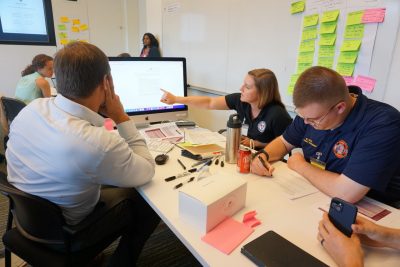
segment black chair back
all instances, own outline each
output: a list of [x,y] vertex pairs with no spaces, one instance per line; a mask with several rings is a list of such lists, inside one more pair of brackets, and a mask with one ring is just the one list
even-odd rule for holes
[[26,105],[24,102],[17,99],[2,96],[1,99],[5,114],[6,117],[8,121],[9,126],[11,123],[18,114]]

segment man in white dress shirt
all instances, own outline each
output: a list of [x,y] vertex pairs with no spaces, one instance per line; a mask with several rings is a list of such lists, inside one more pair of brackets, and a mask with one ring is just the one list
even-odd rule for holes
[[[155,167],[153,159],[147,148],[146,143],[124,110],[118,96],[114,93],[113,82],[107,57],[100,49],[93,45],[81,42],[76,42],[66,46],[56,54],[54,62],[58,94],[56,98],[41,98],[33,101],[19,113],[11,126],[6,154],[7,159],[8,181],[21,190],[46,199],[60,206],[67,223],[73,225],[81,221],[95,209],[106,209],[105,215],[71,246],[75,249],[92,245],[106,237],[117,234],[122,235],[119,245],[110,262],[110,266],[134,266],[144,244],[159,222],[159,217],[136,191],[133,187],[142,185],[150,181],[154,175]],[[119,135],[108,132],[103,126],[104,120],[98,112],[112,119],[117,126]],[[116,186],[102,189],[102,185]]]

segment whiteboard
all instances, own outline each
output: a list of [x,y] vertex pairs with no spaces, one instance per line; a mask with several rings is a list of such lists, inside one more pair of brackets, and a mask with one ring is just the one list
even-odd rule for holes
[[[296,72],[296,62],[301,35],[303,13],[290,15],[290,0],[204,0],[200,1],[186,0],[177,1],[171,0],[163,0],[163,16],[162,43],[164,56],[182,56],[187,58],[188,76],[188,83],[192,86],[224,93],[238,92],[244,77],[249,70],[257,68],[270,68],[276,75],[279,83],[282,100],[287,106],[292,106],[292,96],[287,93],[290,76]],[[393,54],[400,44],[396,43],[398,33],[400,16],[400,1],[396,0],[311,0],[328,6],[340,2],[351,3],[352,8],[386,7],[385,22],[378,24],[377,36],[374,47],[369,75],[377,80],[376,89],[371,93],[365,93],[368,97],[382,101],[388,95],[393,95],[388,90],[399,90],[395,88],[387,88],[387,81],[391,79],[391,70]],[[400,109],[400,100],[393,105]],[[400,77],[396,77],[397,83],[400,84]]]

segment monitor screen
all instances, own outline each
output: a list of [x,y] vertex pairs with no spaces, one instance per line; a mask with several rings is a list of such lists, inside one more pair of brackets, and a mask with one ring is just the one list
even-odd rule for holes
[[187,106],[180,104],[169,105],[159,102],[163,93],[160,88],[167,90],[178,96],[187,96],[186,79],[186,62],[185,58],[147,58],[131,57],[127,58],[117,57],[110,57],[109,60],[114,86],[115,93],[119,96],[126,112],[137,123],[149,123],[165,121],[173,121],[186,118],[187,114]]

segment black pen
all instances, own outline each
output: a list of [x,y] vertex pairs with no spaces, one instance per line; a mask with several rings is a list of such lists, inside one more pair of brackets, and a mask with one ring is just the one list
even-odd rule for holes
[[265,169],[268,171],[269,169],[267,166],[265,160],[261,157],[259,156],[257,157]]
[[188,175],[197,171],[197,169],[195,168],[191,168],[193,169],[189,169],[189,170],[182,173],[180,173],[176,175],[168,177],[164,179],[167,182],[172,181],[178,178],[180,178]]
[[186,166],[179,160],[181,159],[177,159],[178,163],[181,165],[184,170],[186,170]]
[[193,181],[194,181],[195,177],[191,177],[191,178],[184,182],[178,184],[174,186],[174,189],[177,189],[183,186],[184,184],[189,183]]

